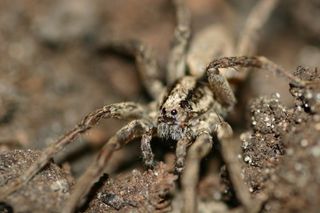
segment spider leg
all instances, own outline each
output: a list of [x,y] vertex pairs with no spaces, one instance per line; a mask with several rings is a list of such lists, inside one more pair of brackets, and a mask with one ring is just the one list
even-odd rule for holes
[[241,56],[237,57],[226,57],[212,61],[209,65],[206,70],[206,75],[207,75],[209,79],[210,87],[212,87],[216,88],[216,86],[212,85],[212,81],[210,84],[210,76],[220,75],[219,74],[219,68],[226,68],[233,67],[237,66],[247,68],[256,68],[263,69],[276,74],[281,75],[288,79],[289,80],[294,84],[298,86],[302,86],[302,87],[309,83],[308,81],[304,81],[296,77],[281,67],[277,65],[268,59],[264,57],[260,56]]
[[236,55],[250,55],[255,54],[258,41],[259,37],[259,33],[260,29],[264,26],[268,19],[269,19],[270,15],[276,6],[279,1],[277,0],[261,0],[255,5],[248,16],[248,17],[244,26],[244,28],[241,33],[241,37],[239,39],[236,51]]
[[174,37],[172,42],[172,46],[169,54],[167,68],[167,83],[170,85],[179,78],[183,77],[185,75],[186,65],[186,57],[187,49],[190,39],[191,32],[190,15],[189,11],[185,3],[185,0],[173,0],[174,5],[176,10],[176,25],[174,33]]
[[182,179],[183,197],[184,206],[183,213],[190,213],[197,212],[196,188],[199,178],[200,161],[211,151],[213,143],[211,135],[212,133],[216,134],[218,138],[223,138],[232,136],[232,129],[222,126],[223,121],[221,117],[213,111],[206,113],[204,118],[204,122],[195,127],[195,132],[199,132],[198,137],[197,135],[195,142],[191,146],[189,150],[186,158],[185,169],[182,175]]
[[233,186],[235,190],[236,195],[242,204],[244,208],[244,212],[253,213],[260,212],[262,204],[265,201],[263,200],[252,199],[249,191],[247,186],[242,178],[239,178],[239,174],[243,173],[241,172],[242,165],[238,158],[239,150],[236,148],[241,148],[234,145],[238,142],[235,138],[232,138],[232,130],[231,126],[227,123],[222,120],[219,126],[218,125],[217,135],[219,139],[221,146],[221,150],[223,158],[228,169],[229,176]]
[[[240,143],[234,138],[228,137],[220,137],[221,150],[224,161],[227,167],[230,179],[235,190],[236,195],[239,200],[243,206],[245,212],[251,213],[255,213],[260,212],[262,204],[265,200],[252,199],[248,188],[243,179],[238,177],[242,172],[241,170],[242,166],[240,160],[239,162],[238,156],[240,152],[239,148],[241,147],[234,145]],[[224,125],[231,129],[231,127],[226,123],[222,124]]]
[[148,167],[151,168],[154,166],[154,155],[152,151],[150,142],[151,142],[152,137],[153,133],[152,129],[151,129],[143,135],[141,139],[141,149],[143,157],[144,164]]
[[57,153],[79,136],[81,134],[87,131],[97,124],[99,120],[103,119],[111,118],[126,119],[141,118],[145,116],[145,111],[142,106],[136,104],[131,102],[126,102],[122,103],[114,104],[104,106],[96,111],[90,113],[82,119],[82,121],[73,129],[66,133],[66,134],[43,150],[41,155],[21,176],[11,183],[6,186],[5,188],[0,191],[0,200],[1,200],[17,190],[24,184],[28,182],[31,178],[45,166],[54,156]]
[[189,138],[186,137],[181,139],[177,142],[176,149],[176,159],[175,172],[177,173],[181,173],[184,167],[186,155],[187,155],[187,149],[188,145],[192,142]]
[[227,78],[220,74],[219,70],[217,69],[212,69],[212,70],[207,68],[206,77],[209,83],[209,87],[212,91],[215,97],[215,99],[225,107],[228,108],[233,108],[233,107],[236,103],[236,99],[233,91],[227,79]]
[[[224,76],[220,74],[219,69],[224,68],[232,68],[238,66],[244,68],[257,68],[264,69],[273,73],[281,75],[292,81],[292,83],[297,85],[304,86],[307,82],[301,80],[291,74],[265,57],[259,56],[253,56],[249,57],[245,56],[241,56],[239,57],[226,57],[212,61],[207,68],[205,74],[207,79],[209,83],[210,88],[213,92],[217,100],[225,107],[232,108],[236,102],[236,99],[230,85],[228,81]],[[236,69],[241,72],[242,70]]]
[[183,202],[184,204],[182,212],[187,213],[192,213],[197,212],[196,190],[196,186],[198,182],[199,176],[200,163],[201,159],[207,155],[210,151],[212,147],[212,138],[208,132],[203,132],[198,135],[195,141],[191,146],[188,152],[185,165],[186,165],[182,176],[183,198]]
[[100,44],[99,48],[104,49],[111,50],[119,53],[128,55],[135,58],[137,68],[142,81],[144,86],[149,94],[156,100],[160,94],[163,94],[165,88],[161,80],[161,78],[158,63],[151,50],[148,46],[137,40],[124,40],[110,39]]
[[115,151],[121,148],[126,144],[136,138],[142,136],[143,138],[145,134],[149,134],[150,130],[153,126],[146,120],[134,120],[122,128],[112,137],[108,141],[101,150],[95,159],[86,171],[80,178],[76,184],[74,190],[71,195],[64,208],[63,213],[73,213],[78,206],[82,198],[86,196],[96,179],[100,177],[104,171],[104,168],[112,155]]

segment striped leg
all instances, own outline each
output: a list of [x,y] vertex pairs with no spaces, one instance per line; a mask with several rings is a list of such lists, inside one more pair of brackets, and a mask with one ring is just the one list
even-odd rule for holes
[[145,116],[145,111],[142,106],[136,104],[134,103],[129,102],[125,103],[121,103],[108,105],[101,108],[91,113],[84,117],[80,123],[73,129],[56,141],[43,150],[42,154],[40,156],[30,167],[27,171],[23,173],[20,177],[8,185],[0,191],[0,200],[1,200],[17,190],[24,184],[29,181],[32,177],[46,165],[49,161],[51,159],[66,146],[76,139],[79,135],[87,131],[97,124],[101,119],[114,118],[122,119],[135,118],[141,118]]
[[113,153],[135,138],[142,136],[142,137],[149,132],[152,127],[147,121],[143,120],[134,120],[125,126],[121,129],[112,137],[109,140],[101,150],[96,158],[89,167],[86,171],[80,178],[75,186],[75,188],[62,213],[73,213],[80,204],[81,206],[81,198],[85,197],[88,193],[97,178],[98,178],[102,175],[105,167]]

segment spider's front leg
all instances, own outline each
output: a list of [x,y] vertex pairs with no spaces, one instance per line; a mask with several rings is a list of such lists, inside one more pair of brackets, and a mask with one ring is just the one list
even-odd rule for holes
[[187,148],[192,142],[192,140],[187,137],[185,137],[181,139],[177,142],[176,149],[176,159],[175,172],[179,174],[180,173],[183,171],[185,163],[185,159],[187,154]]
[[[261,56],[257,57],[258,56],[249,56],[251,57],[243,56],[239,57],[226,57],[212,61],[207,68],[203,78],[207,78],[208,83],[210,88],[214,94],[216,99],[225,107],[231,109],[235,105],[236,101],[233,90],[232,90],[230,85],[227,79],[222,75],[220,73],[219,68],[232,68],[236,67],[249,68],[257,68],[264,69],[270,72],[281,75],[292,81],[292,83],[298,85],[303,86],[307,83],[297,78],[282,68],[266,58]],[[239,71],[243,71],[242,69]]]
[[182,212],[187,213],[196,213],[197,211],[196,190],[196,186],[198,182],[199,176],[200,163],[201,159],[205,157],[212,149],[212,137],[208,132],[204,131],[198,135],[195,141],[191,146],[188,152],[185,164],[186,165],[182,176],[183,201],[184,206],[183,207]]
[[231,110],[236,103],[236,99],[233,91],[228,81],[224,76],[220,74],[219,70],[214,68],[208,67],[207,69],[206,76],[207,80],[209,83],[209,87],[212,91],[215,97],[215,99],[225,107]]
[[[213,90],[214,93],[218,93],[214,90],[218,90],[221,95],[228,94],[232,91],[230,87],[223,87],[223,84],[228,84],[227,80],[220,75],[219,70],[221,68],[230,68],[234,67],[251,68],[257,68],[280,75],[290,80],[292,84],[302,87],[311,82],[304,81],[296,77],[284,69],[263,56],[240,56],[238,57],[226,57],[214,60],[209,65],[206,70],[206,75],[208,79],[210,86]],[[218,88],[218,86],[214,84],[220,82],[214,79],[222,79],[222,83],[219,84],[224,88]],[[221,101],[221,96],[219,100]],[[224,96],[227,97],[229,96]]]
[[151,141],[153,134],[153,129],[150,128],[150,129],[144,133],[141,139],[141,150],[143,158],[144,163],[148,168],[152,168],[154,165],[154,155],[151,148]]
[[113,153],[135,138],[140,137],[145,138],[149,138],[152,131],[153,127],[152,123],[145,119],[141,120],[136,120],[132,121],[128,124],[122,128],[112,137],[108,141],[98,154],[96,158],[89,167],[86,171],[80,178],[75,186],[75,188],[70,197],[63,212],[64,213],[73,213],[78,206],[81,205],[81,198],[85,197],[88,193],[97,178],[99,178],[103,173],[105,167]]
[[99,120],[108,118],[127,119],[142,118],[146,116],[146,110],[141,106],[137,104],[130,102],[121,103],[108,105],[102,107],[84,117],[80,123],[73,129],[66,133],[66,134],[43,150],[39,158],[18,178],[14,181],[10,183],[5,187],[0,190],[0,200],[4,199],[9,195],[19,189],[22,185],[26,183],[38,172],[54,157],[56,153],[60,152],[61,150],[75,139],[81,134],[87,131],[97,124]]
[[232,130],[230,126],[218,115],[214,112],[209,112],[206,115],[205,126],[196,126],[195,129],[198,134],[195,141],[191,146],[188,152],[186,159],[185,165],[185,169],[182,176],[183,196],[183,201],[184,205],[183,210],[184,213],[193,213],[197,212],[196,188],[199,178],[200,163],[203,158],[212,150],[213,143],[212,139],[211,134],[215,134],[219,140],[223,140],[232,136]]

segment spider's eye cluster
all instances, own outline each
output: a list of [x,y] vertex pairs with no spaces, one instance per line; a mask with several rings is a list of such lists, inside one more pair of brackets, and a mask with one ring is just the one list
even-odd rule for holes
[[[170,111],[170,113],[173,117],[174,116],[178,114],[178,111],[175,109],[174,109]],[[166,108],[162,108],[161,110],[161,114],[164,115],[166,115],[167,111]]]

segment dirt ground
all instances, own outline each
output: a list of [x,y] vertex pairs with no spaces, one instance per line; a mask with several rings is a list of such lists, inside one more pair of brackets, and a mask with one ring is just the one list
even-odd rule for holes
[[[0,186],[4,186],[24,171],[39,155],[39,151],[70,129],[87,113],[105,104],[131,100],[147,104],[150,100],[141,84],[133,59],[98,50],[102,42],[115,36],[120,39],[133,38],[141,40],[153,48],[163,71],[168,56],[175,20],[173,7],[169,0],[61,0],[54,1],[43,0],[2,0],[0,6]],[[320,66],[320,0],[301,1],[297,0],[292,1],[286,0],[281,2],[260,34],[258,54],[267,57],[302,79],[318,83],[301,88],[280,77],[265,72],[253,71],[247,80],[240,85],[237,91],[238,104],[235,109],[227,118],[235,133],[233,147],[236,151],[233,155],[238,159],[238,174],[230,173],[230,166],[224,155],[223,145],[214,144],[214,150],[202,161],[200,181],[197,188],[200,212],[236,212],[241,206],[241,193],[232,180],[232,175],[236,175],[246,183],[246,190],[250,192],[251,198],[264,201],[259,212],[317,212],[320,208],[320,140],[320,70],[315,68]],[[161,140],[155,139],[152,145],[157,160],[162,162],[153,170],[144,170],[137,140],[116,153],[106,168],[107,174],[96,183],[81,211],[86,212],[178,212],[181,208],[181,188],[178,177],[172,173],[175,145],[169,145]],[[108,138],[125,123],[115,120],[108,120],[100,123],[98,127],[85,134],[61,153],[23,188],[0,203],[0,212],[60,212],[66,199],[70,194],[75,181],[86,169],[94,155]],[[210,24],[223,23],[234,39],[240,34],[245,20],[255,1],[251,0],[243,4],[235,0],[187,0],[188,6],[191,10],[193,35]]]

